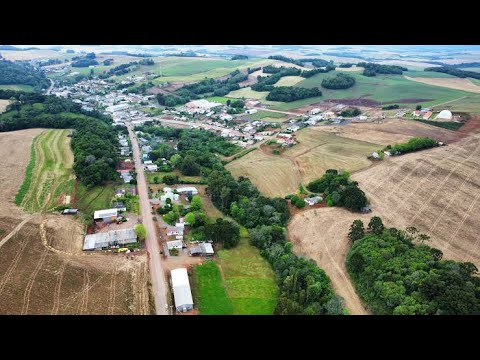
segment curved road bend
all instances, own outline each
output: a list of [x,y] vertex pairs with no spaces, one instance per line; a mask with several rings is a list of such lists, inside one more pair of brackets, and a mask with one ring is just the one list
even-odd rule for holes
[[55,83],[54,80],[50,79],[49,79],[51,83],[51,84],[47,91],[46,90],[46,95],[49,95],[51,92],[53,88]]
[[137,139],[130,125],[128,125],[129,136],[131,140],[137,178],[137,184],[142,221],[146,229],[146,245],[149,256],[149,261],[151,277],[152,287],[157,315],[168,315],[167,302],[167,286],[165,274],[162,266],[159,246],[155,234],[155,230],[151,212],[151,206],[149,202],[146,180],[140,157],[140,151]]

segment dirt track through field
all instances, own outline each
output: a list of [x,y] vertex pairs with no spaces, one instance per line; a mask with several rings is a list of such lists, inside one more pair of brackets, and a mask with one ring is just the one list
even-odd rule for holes
[[434,78],[418,77],[414,77],[404,76],[406,79],[426,84],[431,85],[449,88],[459,90],[475,93],[480,93],[480,86],[473,84],[469,79],[463,78]]

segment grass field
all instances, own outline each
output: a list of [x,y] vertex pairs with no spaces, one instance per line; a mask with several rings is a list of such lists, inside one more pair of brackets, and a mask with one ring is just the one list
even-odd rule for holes
[[208,261],[203,264],[197,265],[195,268],[195,272],[197,288],[197,302],[201,315],[229,315],[233,314],[233,308],[232,303],[226,291],[218,265],[212,261]]
[[3,90],[11,90],[20,91],[31,92],[33,91],[33,87],[29,85],[19,84],[15,84],[13,85],[0,85],[0,89]]
[[211,96],[213,97],[208,97],[205,99],[211,102],[217,102],[223,104],[225,104],[228,100],[232,100],[231,98],[216,96]]
[[326,170],[331,168],[355,171],[370,166],[371,162],[367,159],[367,155],[381,146],[377,144],[342,137],[332,133],[327,133],[314,128],[306,128],[296,133],[299,144],[287,150],[280,155],[273,155],[260,149],[248,154],[237,160],[230,162],[227,166],[234,176],[248,176],[264,195],[271,196],[284,196],[295,192],[299,186],[321,176]]
[[16,203],[22,206],[25,210],[33,212],[42,211],[46,211],[58,205],[63,204],[63,196],[72,193],[74,177],[72,172],[73,160],[73,156],[70,146],[69,130],[45,130],[34,142],[35,161],[31,173],[27,172],[26,176],[17,196]]
[[284,76],[286,77],[282,77],[278,82],[273,85],[277,87],[282,86],[292,86],[298,83],[303,80],[304,80],[304,78],[300,76]]
[[233,306],[233,314],[246,315],[272,315],[276,306],[278,295],[278,289],[273,271],[268,263],[260,254],[258,249],[249,244],[248,238],[242,237],[241,241],[235,248],[228,250],[221,250],[217,253],[219,258],[218,263],[224,278],[225,285]]
[[359,73],[350,73],[356,80],[356,84],[351,88],[343,90],[331,90],[322,88],[321,83],[324,78],[332,76],[340,71],[334,71],[325,74],[321,73],[313,76],[294,85],[307,88],[318,87],[322,90],[322,96],[314,98],[305,99],[288,103],[285,103],[272,107],[278,110],[288,110],[330,99],[356,99],[360,98],[373,101],[379,104],[392,102],[404,106],[412,106],[412,104],[420,103],[424,106],[433,106],[448,101],[472,94],[468,92],[415,82],[398,75],[378,75],[374,77],[368,77],[364,76]]
[[97,186],[93,188],[89,189],[80,182],[77,183],[76,200],[76,207],[87,217],[93,216],[93,212],[97,210],[109,208],[111,199],[113,198],[115,192],[113,184],[109,184],[102,186]]
[[289,118],[284,114],[280,113],[261,110],[260,110],[256,112],[256,113],[248,115],[248,117],[254,120],[261,120],[271,122],[282,122],[287,120]]
[[148,183],[151,184],[155,184],[154,178],[157,177],[161,183],[164,176],[167,175],[176,175],[180,178],[179,179],[185,182],[198,183],[196,182],[205,181],[207,180],[201,176],[186,176],[180,173],[181,172],[177,169],[173,170],[175,171],[169,172],[162,172],[150,173],[146,173],[146,178]]
[[230,98],[238,98],[253,99],[260,100],[263,104],[272,105],[279,105],[283,103],[271,101],[267,101],[266,98],[269,92],[261,92],[253,91],[250,87],[246,87],[238,90],[232,91],[229,94],[225,95]]
[[466,96],[458,98],[443,104],[439,105],[438,107],[434,107],[434,109],[439,110],[447,109],[453,111],[460,111],[473,113],[480,114],[480,94],[471,94]]

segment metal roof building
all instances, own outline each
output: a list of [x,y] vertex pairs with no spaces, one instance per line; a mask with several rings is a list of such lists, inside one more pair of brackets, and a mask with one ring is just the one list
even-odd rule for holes
[[189,251],[190,256],[212,256],[214,255],[214,251],[212,245],[209,243],[201,243],[197,246],[192,247]]
[[103,210],[99,210],[94,212],[94,218],[95,220],[99,219],[103,219],[107,218],[116,217],[118,214],[118,210],[116,209],[107,209]]
[[171,282],[173,290],[175,303],[175,307],[177,311],[184,312],[193,309],[193,300],[191,292],[190,287],[187,270],[186,268],[179,268],[171,271]]
[[102,248],[119,245],[124,245],[137,242],[137,237],[132,227],[128,229],[123,229],[110,231],[103,233],[91,234],[85,236],[83,250],[101,250]]

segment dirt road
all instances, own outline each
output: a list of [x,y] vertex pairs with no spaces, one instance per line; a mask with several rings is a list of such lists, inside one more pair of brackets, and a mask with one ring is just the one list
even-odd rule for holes
[[279,113],[288,115],[297,116],[301,115],[300,113],[285,111],[276,110],[272,109],[267,109],[259,107],[251,107],[254,109],[266,111],[271,112]]
[[51,92],[53,88],[55,83],[54,80],[50,79],[49,79],[51,83],[51,84],[47,91],[46,90],[46,95],[50,95]]
[[141,163],[139,146],[136,138],[130,125],[128,128],[129,134],[131,140],[136,172],[137,172],[137,184],[142,221],[146,229],[146,244],[149,255],[149,261],[153,293],[155,302],[156,315],[168,315],[167,302],[167,286],[165,274],[161,262],[160,251],[157,240],[155,236],[155,231],[151,213],[151,206],[149,202],[146,182],[143,168]]

